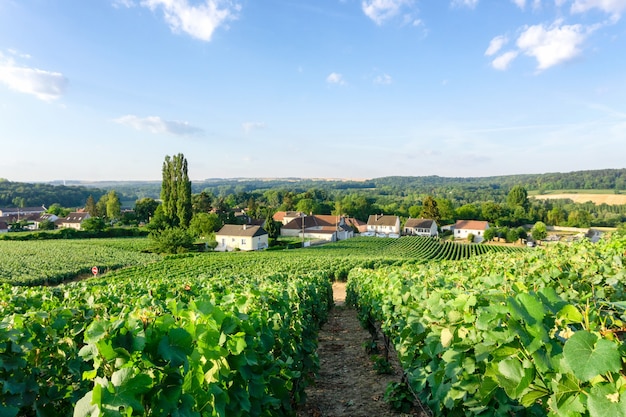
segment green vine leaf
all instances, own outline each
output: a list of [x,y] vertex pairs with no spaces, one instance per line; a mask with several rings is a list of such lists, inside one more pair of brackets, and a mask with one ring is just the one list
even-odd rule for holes
[[563,353],[565,361],[572,370],[575,376],[581,380],[586,382],[599,375],[609,372],[618,372],[621,367],[621,360],[617,345],[604,339],[600,339],[595,335],[587,331],[578,331],[565,343]]

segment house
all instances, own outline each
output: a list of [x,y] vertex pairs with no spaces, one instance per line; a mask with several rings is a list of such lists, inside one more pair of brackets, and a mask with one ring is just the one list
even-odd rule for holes
[[277,211],[273,216],[273,220],[281,223],[285,225],[291,221],[296,218],[305,216],[304,213],[300,212],[292,211]]
[[0,233],[7,233],[9,229],[9,226],[7,222],[5,221],[0,220]]
[[385,215],[381,214],[369,215],[367,226],[367,232],[376,234],[377,236],[384,237],[399,237],[401,231],[400,224],[400,220],[398,216]]
[[403,233],[407,235],[419,236],[438,237],[438,229],[435,220],[429,219],[422,219],[408,218],[404,226]]
[[41,222],[48,221],[53,222],[53,223],[59,219],[59,217],[53,214],[49,213],[42,213],[41,215],[36,218],[32,220],[33,223],[31,228],[34,230],[39,229],[39,226]]
[[215,237],[218,245],[215,249],[217,251],[232,251],[236,249],[246,251],[266,249],[268,246],[268,234],[261,226],[236,225],[226,224],[217,232]]
[[329,241],[334,241],[347,239],[353,237],[354,233],[352,227],[347,224],[344,217],[331,215],[314,215],[310,216],[295,217],[281,228],[280,236],[301,237],[311,239],[317,239]]
[[347,225],[352,227],[356,232],[361,233],[367,232],[367,223],[364,222],[355,218],[345,218],[345,221]]
[[73,212],[69,213],[67,217],[58,219],[55,221],[55,225],[61,228],[72,228],[77,230],[81,230],[81,225],[83,221],[91,217],[91,215],[87,212]]
[[489,228],[489,224],[485,221],[469,220],[458,220],[454,226],[454,239],[467,239],[468,235],[470,234],[474,235],[474,242],[479,243],[484,239],[484,232]]

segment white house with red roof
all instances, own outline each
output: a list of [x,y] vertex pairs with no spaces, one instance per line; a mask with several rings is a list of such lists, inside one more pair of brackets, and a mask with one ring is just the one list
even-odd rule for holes
[[474,242],[479,243],[484,239],[484,233],[489,227],[488,221],[468,220],[458,220],[454,225],[454,239],[466,239],[470,234],[474,235]]

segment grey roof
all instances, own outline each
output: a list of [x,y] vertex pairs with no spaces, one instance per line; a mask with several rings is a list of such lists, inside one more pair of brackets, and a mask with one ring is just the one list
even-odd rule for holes
[[405,224],[405,228],[413,228],[430,229],[435,221],[431,219],[422,219],[408,218]]
[[369,216],[367,224],[369,225],[384,226],[395,226],[398,219],[398,216],[384,215],[380,215],[376,214]]
[[71,212],[73,213],[69,213],[66,217],[61,219],[61,223],[79,223],[92,216],[87,212]]
[[258,236],[267,235],[267,232],[263,228],[259,226],[237,225],[233,225],[227,224],[222,227],[215,235],[233,236],[248,237],[254,237]]

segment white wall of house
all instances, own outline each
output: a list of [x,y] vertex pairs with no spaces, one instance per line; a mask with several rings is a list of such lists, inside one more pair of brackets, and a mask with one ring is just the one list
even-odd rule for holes
[[467,238],[469,234],[473,234],[475,238],[474,239],[474,243],[479,243],[483,241],[484,239],[484,230],[464,229],[455,229],[454,232],[454,237],[457,239],[467,239]]
[[438,236],[438,232],[437,228],[436,223],[433,222],[430,228],[421,228],[405,227],[404,232],[404,233],[408,235],[419,236],[434,237]]
[[396,233],[400,233],[400,228],[399,219],[394,226],[389,226],[371,225],[367,225],[367,231],[370,232],[381,233],[385,234]]
[[249,236],[238,236],[216,235],[216,239],[218,246],[214,249],[217,251],[232,251],[237,248],[243,251],[248,251],[266,249],[268,246],[268,234],[263,234],[265,235],[251,237]]

